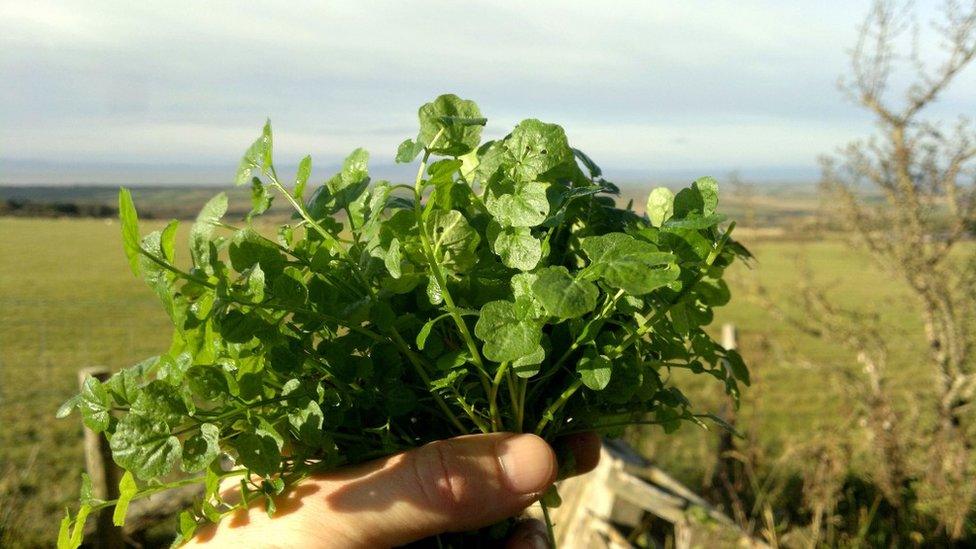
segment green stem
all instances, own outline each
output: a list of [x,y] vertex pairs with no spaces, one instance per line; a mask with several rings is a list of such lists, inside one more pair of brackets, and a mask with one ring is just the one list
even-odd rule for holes
[[489,407],[493,430],[499,432],[503,430],[503,424],[498,407],[497,399],[500,386],[504,379],[510,363],[506,361],[499,366],[492,383],[489,394]]
[[605,321],[614,308],[617,302],[625,291],[621,289],[605,303],[600,312],[587,323],[586,327],[577,337],[567,349],[560,357],[549,369],[546,373],[536,380],[533,395],[537,394],[545,385],[537,382],[543,381],[558,372],[568,358],[578,349],[584,344],[594,339],[599,331],[599,328],[595,329],[593,327],[596,323]]
[[212,289],[217,289],[216,285],[204,279],[199,278],[176,267],[150,253],[141,247],[139,247],[139,252],[144,256],[163,268],[185,279],[206,287]]
[[422,248],[432,275],[440,288],[445,305],[466,344],[467,348],[478,371],[481,382],[486,394],[490,392],[490,381],[479,350],[475,341],[458,310],[447,286],[447,281],[437,261],[423,220],[422,202],[422,184],[424,172],[431,153],[430,148],[440,137],[443,133],[443,127],[435,136],[427,146],[416,176],[414,189],[415,197],[415,214]]
[[[130,501],[144,498],[155,494],[161,492],[194,484],[203,483],[206,481],[206,477],[192,477],[194,478],[183,479],[170,483],[147,487],[133,495]],[[108,507],[114,506],[118,503],[118,499],[113,499],[100,502],[91,506],[91,511],[96,511]],[[219,475],[219,479],[242,475],[246,473],[247,469],[237,469]]]
[[281,184],[278,180],[274,166],[265,172],[271,180],[272,185],[285,197],[301,217],[320,234],[325,241],[329,243],[335,243],[336,240],[334,236],[323,229],[308,213],[302,204],[299,203]]
[[548,507],[546,503],[540,500],[540,505],[543,515],[548,537],[548,542],[551,549],[556,549],[556,543],[553,526]]
[[597,330],[588,329],[593,325],[606,319],[613,309],[620,298],[624,294],[624,290],[620,289],[606,302],[600,312],[589,322],[586,330],[583,330],[570,346],[557,361],[552,368],[552,372],[558,369],[572,353],[585,343],[584,339],[590,340],[595,339]]
[[545,428],[559,410],[567,403],[570,398],[582,385],[582,380],[577,377],[570,386],[565,389],[558,399],[549,406],[545,411],[536,427],[535,432],[536,435],[542,436]]
[[523,425],[525,417],[525,405],[528,382],[528,379],[522,378],[518,378],[517,382],[519,398],[518,401],[518,432],[523,432]]
[[511,402],[511,406],[515,417],[515,432],[522,432],[523,414],[522,405],[519,398],[518,383],[518,379],[513,376],[511,368],[506,373],[506,384],[508,389]]
[[[393,329],[392,333],[392,339],[402,353],[406,355],[421,379],[428,388],[431,386],[431,380],[425,368],[418,358],[409,347],[397,330]],[[452,423],[460,430],[462,434],[468,434],[469,432],[447,405],[441,396],[432,391],[429,391],[440,409],[441,409]],[[488,432],[487,426],[474,414],[471,408],[455,390],[455,393],[462,408],[476,426],[483,432]]]

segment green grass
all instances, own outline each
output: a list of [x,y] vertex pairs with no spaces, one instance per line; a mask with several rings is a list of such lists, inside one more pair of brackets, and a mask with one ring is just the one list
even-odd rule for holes
[[[743,391],[737,427],[742,432],[756,437],[755,441],[768,457],[778,457],[785,449],[801,446],[829,431],[840,431],[854,449],[864,449],[869,440],[851,421],[858,405],[850,390],[850,379],[864,379],[853,352],[834,341],[801,334],[793,327],[775,318],[751,296],[759,284],[767,290],[771,298],[792,314],[803,315],[796,300],[804,268],[818,285],[828,288],[828,295],[837,306],[878,314],[889,346],[888,371],[891,388],[899,395],[918,394],[931,388],[934,377],[920,366],[924,357],[924,343],[915,303],[899,281],[880,271],[865,253],[836,238],[824,241],[777,240],[747,244],[758,260],[752,267],[735,266],[729,277],[733,298],[729,306],[717,310],[713,326],[716,336],[722,323],[731,322],[738,327],[740,349],[750,368],[754,384]],[[647,430],[645,451],[686,481],[696,483],[716,458],[712,450],[718,436],[687,424],[676,436],[665,437],[656,429]],[[707,384],[707,380],[678,378],[677,384],[693,383],[689,394],[702,411],[721,412],[727,403],[716,383]],[[912,399],[900,399],[895,406],[909,404]]]
[[[96,364],[119,368],[166,349],[170,336],[169,323],[149,289],[131,275],[122,254],[117,222],[100,220],[0,219],[0,404],[0,509],[0,526],[9,528],[0,545],[50,546],[63,508],[76,500],[79,475],[83,469],[80,422],[76,415],[61,421],[53,419],[57,406],[77,389],[76,370]],[[759,260],[753,269],[737,268],[733,274],[734,303],[718,313],[715,325],[734,321],[740,328],[741,348],[754,369],[755,385],[745,393],[741,415],[743,425],[753,425],[763,445],[774,450],[814,437],[817,430],[848,418],[850,405],[830,371],[857,368],[848,350],[797,335],[739,294],[758,279],[777,297],[786,298],[797,285],[797,257],[803,256],[818,280],[835,285],[832,295],[849,306],[871,308],[881,313],[893,342],[891,369],[896,386],[929,385],[930,379],[913,368],[921,348],[912,303],[892,280],[878,272],[865,257],[837,240],[802,243],[787,241],[754,243],[751,247]],[[648,447],[661,462],[693,476],[701,474],[701,454],[714,436],[686,427],[675,437],[667,439],[654,431]],[[688,393],[706,407],[720,406],[713,387],[696,387]],[[774,343],[769,350],[762,347],[762,335]]]
[[118,368],[165,349],[170,336],[169,323],[148,288],[130,274],[121,250],[118,223],[99,220],[0,219],[0,324],[0,476],[0,505],[15,505],[8,517],[12,530],[0,544],[52,546],[59,518],[66,504],[76,501],[80,474],[83,469],[80,423],[76,415],[64,420],[53,419],[58,405],[77,390],[77,369],[98,364]]

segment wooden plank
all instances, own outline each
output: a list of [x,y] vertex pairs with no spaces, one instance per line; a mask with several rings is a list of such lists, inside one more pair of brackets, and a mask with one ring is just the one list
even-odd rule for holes
[[[98,499],[109,500],[118,499],[118,487],[122,472],[112,459],[107,438],[83,426],[85,462],[87,471],[92,483],[92,496]],[[97,511],[95,523],[95,546],[111,549],[119,549],[125,546],[121,528],[113,524],[111,507]],[[104,367],[93,367],[79,370],[78,375],[79,386],[83,386],[84,382],[89,376],[104,382],[111,376],[110,370]]]

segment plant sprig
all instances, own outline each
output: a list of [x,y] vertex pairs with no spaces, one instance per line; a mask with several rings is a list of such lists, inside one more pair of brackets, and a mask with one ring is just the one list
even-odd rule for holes
[[[734,398],[749,375],[739,355],[716,344],[703,328],[731,295],[721,275],[736,257],[749,257],[716,211],[719,190],[713,178],[701,178],[675,195],[665,187],[650,191],[645,215],[614,204],[618,190],[587,155],[570,147],[562,127],[532,119],[524,120],[502,139],[481,143],[484,119],[475,103],[446,94],[419,109],[420,133],[399,146],[397,162],[412,162],[421,157],[413,186],[370,181],[367,153],[359,148],[346,158],[340,171],[306,197],[312,159],[302,159],[293,186],[281,181],[274,165],[271,123],[243,156],[235,181],[251,188],[252,208],[240,227],[226,223],[227,197],[220,193],[206,204],[190,230],[190,266],[178,267],[175,257],[176,222],[142,237],[130,193],[123,188],[118,196],[124,248],[131,269],[157,293],[175,328],[170,348],[101,382],[88,378],[80,394],[61,406],[60,418],[78,408],[86,425],[109,438],[115,461],[127,471],[119,501],[95,501],[83,488],[80,512],[63,521],[59,546],[76,546],[88,513],[115,504],[117,521],[123,521],[128,501],[192,482],[205,485],[204,497],[180,516],[178,541],[188,539],[200,522],[215,521],[259,497],[273,514],[276,495],[313,473],[382,456],[434,440],[470,432],[529,431],[551,440],[565,433],[595,430],[612,436],[630,424],[659,424],[669,433],[685,421],[702,422],[666,372],[675,367],[714,376]],[[296,217],[276,229],[257,221],[278,195],[291,205]],[[240,504],[225,503],[217,490],[221,477],[242,475]],[[220,455],[231,458],[233,466],[221,468]]]

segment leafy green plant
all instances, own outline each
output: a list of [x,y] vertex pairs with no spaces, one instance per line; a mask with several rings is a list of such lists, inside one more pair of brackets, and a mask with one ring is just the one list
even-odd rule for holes
[[[87,426],[108,436],[116,462],[126,470],[118,501],[96,501],[85,481],[78,513],[63,520],[59,544],[77,545],[88,513],[114,504],[116,521],[123,522],[128,501],[192,482],[205,485],[205,497],[180,517],[180,539],[187,539],[201,521],[216,521],[256,498],[264,498],[268,513],[275,513],[275,495],[313,473],[394,453],[429,441],[472,432],[527,431],[551,440],[570,432],[591,431],[613,434],[634,423],[658,423],[671,432],[684,420],[702,423],[681,391],[668,380],[673,367],[712,375],[735,397],[749,375],[739,355],[716,344],[702,328],[731,296],[721,274],[734,258],[749,254],[729,237],[735,224],[721,228],[716,181],[704,177],[675,195],[663,187],[650,192],[646,216],[615,206],[616,188],[589,157],[569,145],[562,127],[532,119],[521,122],[503,139],[480,143],[484,119],[475,103],[446,94],[419,109],[420,133],[400,146],[395,159],[406,164],[421,156],[414,185],[370,181],[365,150],[350,153],[339,172],[306,197],[312,160],[302,159],[294,182],[281,180],[274,166],[271,124],[245,153],[235,181],[252,189],[252,209],[240,226],[223,221],[228,199],[221,193],[206,204],[189,232],[190,268],[175,262],[176,221],[143,237],[129,192],[122,188],[119,201],[124,248],[132,270],[154,289],[176,328],[168,351],[117,373],[104,384],[92,378],[57,414],[62,417],[78,407]],[[273,234],[254,222],[278,196],[290,204],[296,215]],[[241,504],[227,505],[217,491],[221,479],[240,476]],[[222,453],[233,459],[233,467],[220,467]]]

